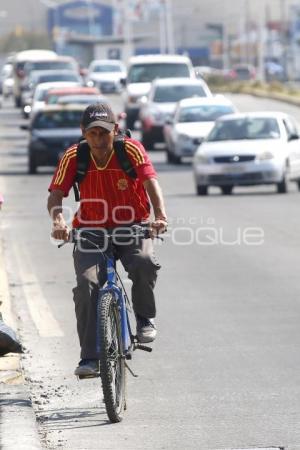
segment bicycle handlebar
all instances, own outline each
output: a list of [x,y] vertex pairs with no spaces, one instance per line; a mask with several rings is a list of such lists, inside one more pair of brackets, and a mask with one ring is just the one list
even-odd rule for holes
[[[151,231],[149,226],[135,224],[129,227],[132,233],[128,235],[128,238],[132,238],[139,237],[145,239],[151,238]],[[79,241],[88,243],[98,248],[97,244],[87,238],[87,237],[80,235],[80,229],[72,229],[70,231],[68,240],[58,245],[58,249],[68,243],[76,243]],[[99,238],[99,236],[91,231],[84,229],[84,233],[94,237],[95,238]],[[103,229],[103,232],[108,239],[113,238],[115,234],[110,233]],[[163,241],[163,238],[158,235],[154,237]]]

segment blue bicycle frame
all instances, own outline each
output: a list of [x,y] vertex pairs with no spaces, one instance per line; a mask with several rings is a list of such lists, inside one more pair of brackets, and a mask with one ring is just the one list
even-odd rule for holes
[[[111,256],[106,256],[106,260],[107,282],[105,287],[99,289],[98,298],[97,302],[101,301],[102,296],[106,293],[112,293],[116,299],[120,314],[121,329],[122,341],[122,348],[124,355],[130,351],[132,344],[131,336],[132,336],[130,324],[128,314],[126,307],[126,303],[123,292],[123,288],[118,285],[117,280],[117,274],[115,266],[116,264],[115,258]],[[99,323],[97,323],[97,347],[97,352],[101,353],[100,345],[99,332],[100,328]],[[97,322],[99,321],[99,315],[97,315]]]

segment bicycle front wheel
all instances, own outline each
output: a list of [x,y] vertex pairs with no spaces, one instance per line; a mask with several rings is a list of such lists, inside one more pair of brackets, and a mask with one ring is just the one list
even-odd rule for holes
[[100,331],[99,335],[100,341],[100,371],[104,400],[106,407],[107,414],[110,420],[115,423],[122,421],[122,414],[125,404],[125,360],[122,349],[122,338],[120,316],[116,299],[113,293],[107,292],[101,296],[98,306],[99,310],[98,312],[100,320]]

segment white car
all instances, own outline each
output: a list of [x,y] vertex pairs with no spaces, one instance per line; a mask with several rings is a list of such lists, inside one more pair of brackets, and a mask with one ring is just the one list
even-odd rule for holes
[[212,97],[194,98],[184,99],[178,102],[175,110],[174,117],[168,120],[165,124],[163,132],[166,145],[167,157],[168,162],[180,164],[182,157],[192,157],[200,144],[212,129],[216,120],[220,117],[227,114],[231,114],[238,111],[232,102],[222,95],[217,95]]
[[14,83],[13,72],[13,68],[12,64],[8,63],[6,63],[3,67],[1,71],[0,78],[0,82],[2,86],[2,91],[3,97],[7,98],[8,97],[13,94],[13,87]]
[[127,79],[121,80],[125,87],[123,93],[124,107],[126,115],[126,128],[134,128],[135,123],[138,119],[140,106],[140,100],[143,96],[148,95],[152,81],[159,78],[195,78],[195,73],[190,58],[183,55],[158,54],[154,55],[142,55],[134,56],[129,59]]
[[126,68],[122,61],[118,60],[94,60],[89,64],[88,72],[86,78],[86,82],[87,86],[95,86],[99,88],[101,92],[106,93],[112,93],[121,91],[121,85],[120,80],[126,78]]
[[164,142],[163,129],[166,121],[173,116],[177,102],[185,98],[198,97],[212,97],[212,93],[204,80],[184,78],[164,78],[155,80],[152,82],[149,94],[142,99],[139,116],[141,123],[142,144],[147,148],[152,148],[156,142]]
[[23,113],[24,117],[28,118],[31,115],[45,106],[47,95],[49,91],[58,88],[62,88],[80,86],[80,83],[76,82],[67,82],[58,81],[56,82],[52,82],[42,83],[38,84],[35,90],[33,96],[31,104],[29,99],[28,103],[24,107]]
[[231,194],[234,186],[245,186],[269,184],[275,184],[279,193],[286,193],[288,188],[288,180],[296,181],[300,188],[300,137],[298,124],[292,116],[278,112],[256,112],[228,115],[218,119],[205,141],[200,145],[195,154],[193,164],[194,177],[197,195],[207,195],[209,186],[219,186],[224,194]]

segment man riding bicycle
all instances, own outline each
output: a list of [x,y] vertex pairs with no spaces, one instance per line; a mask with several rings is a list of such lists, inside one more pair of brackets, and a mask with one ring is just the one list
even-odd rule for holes
[[[126,155],[136,172],[136,178],[129,176],[121,167],[114,148],[114,140],[119,131],[113,111],[107,104],[96,103],[87,107],[82,116],[80,127],[88,145],[86,150],[90,155],[87,171],[80,185],[80,206],[73,219],[72,228],[95,230],[95,235],[105,228],[111,231],[121,228],[122,233],[133,224],[149,223],[153,235],[163,233],[167,227],[167,220],[162,193],[158,182],[156,173],[142,143],[128,137],[123,138]],[[81,248],[76,247],[73,254],[77,285],[73,290],[77,327],[81,349],[81,360],[75,371],[76,376],[88,376],[97,373],[99,369],[98,365],[99,355],[96,350],[96,303],[98,288],[98,275],[105,272],[105,261],[101,264],[98,254],[89,247]],[[137,320],[137,337],[141,343],[152,342],[156,336],[156,328],[154,320],[156,313],[155,300],[153,291],[160,266],[154,259],[152,239],[130,240],[128,244],[118,241],[115,245],[119,257],[132,282],[132,301]],[[66,150],[58,165],[49,188],[48,210],[53,222],[52,235],[55,239],[67,241],[70,231],[65,221],[62,210],[63,197],[67,197],[77,175],[77,143]],[[150,224],[150,207],[149,198],[153,209],[155,219]]]

